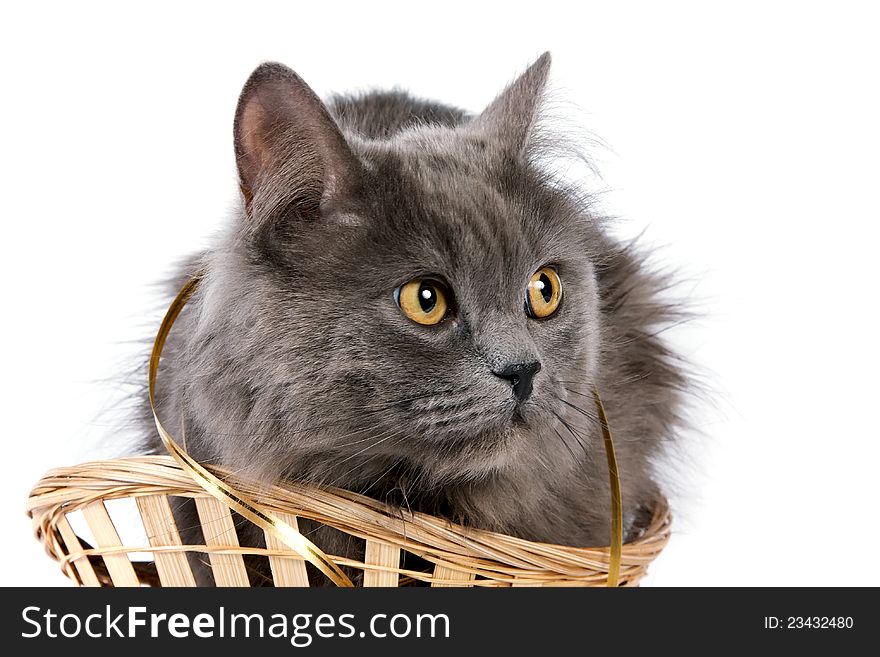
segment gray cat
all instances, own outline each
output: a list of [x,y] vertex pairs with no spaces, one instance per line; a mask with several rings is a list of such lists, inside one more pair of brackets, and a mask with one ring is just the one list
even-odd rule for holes
[[[534,163],[556,143],[536,127],[550,61],[545,53],[478,115],[394,91],[332,97],[325,105],[292,70],[274,62],[257,67],[242,91],[235,118],[234,140],[242,207],[215,247],[189,261],[174,282],[176,288],[199,266],[207,276],[176,325],[163,359],[159,383],[159,414],[195,458],[265,482],[283,479],[340,487],[468,525],[540,541],[582,546],[608,544],[610,519],[607,467],[592,394],[594,384],[601,392],[617,444],[627,534],[636,533],[660,494],[652,464],[664,443],[676,435],[686,380],[678,360],[656,333],[680,315],[658,296],[667,281],[651,274],[631,245],[614,242],[582,192],[566,186]],[[334,531],[318,529],[310,535],[329,554],[357,552]],[[258,541],[258,533],[242,532],[244,541]],[[156,437],[148,448],[164,453]]]

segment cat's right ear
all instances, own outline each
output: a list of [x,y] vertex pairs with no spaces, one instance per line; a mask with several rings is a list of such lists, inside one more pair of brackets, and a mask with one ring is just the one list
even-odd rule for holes
[[471,127],[495,139],[496,143],[517,156],[521,155],[527,148],[537,120],[547,82],[551,61],[550,52],[545,52],[500,94],[496,97],[484,111],[473,119]]
[[279,63],[264,63],[255,70],[246,83],[239,99],[234,126],[235,153],[246,214],[252,221],[261,223],[276,217],[279,211],[293,207],[299,217],[310,219],[317,218],[323,205],[358,178],[359,164],[325,105],[312,90],[294,71]]

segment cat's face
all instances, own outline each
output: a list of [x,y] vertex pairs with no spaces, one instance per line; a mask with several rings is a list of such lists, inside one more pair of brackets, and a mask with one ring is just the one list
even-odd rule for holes
[[[385,151],[371,154],[378,171],[371,177],[367,198],[337,211],[345,216],[320,226],[297,226],[269,232],[264,248],[272,252],[279,299],[270,305],[281,350],[289,344],[308,346],[289,355],[292,363],[315,359],[320,365],[310,389],[300,391],[322,401],[312,421],[321,424],[321,409],[347,429],[363,427],[357,438],[388,438],[373,451],[436,460],[439,454],[467,454],[473,459],[457,466],[468,471],[501,464],[516,451],[511,444],[542,428],[561,427],[554,413],[567,416],[565,383],[585,382],[598,340],[596,289],[592,270],[588,229],[570,216],[569,209],[523,170],[507,173],[508,182],[521,186],[516,194],[499,187],[496,173],[478,166],[451,176],[447,167],[426,166],[421,148],[405,152]],[[447,144],[446,158],[456,158],[456,146]],[[544,285],[537,296],[533,277]]]
[[241,313],[241,344],[230,357],[249,381],[247,415],[257,424],[273,417],[273,437],[262,446],[275,462],[332,464],[326,478],[329,483],[358,468],[370,473],[369,464],[412,466],[441,480],[478,478],[512,463],[566,449],[577,439],[561,419],[572,415],[572,405],[589,408],[588,397],[572,398],[572,387],[586,393],[599,342],[598,305],[592,253],[595,230],[572,200],[545,182],[523,154],[522,141],[512,149],[490,126],[412,130],[382,142],[348,139],[347,152],[331,156],[357,170],[357,184],[343,182],[344,174],[324,185],[312,203],[297,196],[304,184],[295,175],[309,166],[320,169],[326,182],[333,167],[325,162],[290,165],[291,150],[286,150],[272,183],[270,201],[264,192],[244,187],[250,213],[268,215],[226,254],[226,304]]

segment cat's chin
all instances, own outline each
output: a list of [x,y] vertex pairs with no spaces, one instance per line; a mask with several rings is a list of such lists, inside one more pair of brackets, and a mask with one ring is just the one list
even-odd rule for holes
[[477,431],[456,433],[432,442],[432,447],[440,453],[448,454],[452,450],[461,457],[458,466],[466,478],[472,478],[476,475],[487,475],[505,469],[521,459],[524,452],[529,452],[538,421],[534,414],[515,410]]
[[517,407],[512,413],[510,422],[514,429],[529,429],[532,424],[526,414],[524,414],[521,408]]
[[436,435],[426,436],[433,444],[457,444],[466,450],[492,451],[505,449],[522,434],[532,431],[537,424],[538,419],[534,409],[521,406],[511,406],[496,416],[485,420],[479,425],[475,427],[448,428],[441,437]]
[[502,432],[494,431],[473,435],[468,439],[460,439],[456,441],[459,447],[458,459],[434,459],[428,467],[441,479],[451,482],[479,481],[507,469],[518,457],[519,450],[514,446],[517,441],[517,431],[512,428]]

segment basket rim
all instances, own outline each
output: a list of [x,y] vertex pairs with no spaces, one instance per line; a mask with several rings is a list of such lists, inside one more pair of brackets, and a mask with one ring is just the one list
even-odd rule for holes
[[[320,487],[292,482],[282,482],[257,488],[245,481],[236,481],[237,485],[245,487],[265,498],[275,493],[320,493],[321,497],[335,497],[357,507],[374,512],[405,515],[404,522],[410,522],[415,519],[431,522],[440,522],[451,530],[474,536],[498,538],[525,545],[540,545],[567,551],[581,552],[599,550],[609,550],[608,546],[574,546],[530,540],[488,530],[462,525],[450,520],[421,512],[394,506],[348,490],[332,487]],[[144,466],[179,472],[182,486],[172,492],[167,490],[164,494],[188,497],[211,497],[197,483],[185,480],[189,477],[169,455],[139,455],[117,458],[86,461],[73,466],[56,467],[47,471],[31,489],[26,505],[26,511],[29,517],[46,504],[45,499],[51,492],[65,487],[64,480],[73,481],[77,475],[92,471],[100,471],[112,466],[117,466],[108,472],[118,473],[127,470],[133,475],[144,471]],[[659,515],[665,521],[671,521],[671,514],[667,500],[661,499],[655,509],[655,516]],[[645,532],[623,545],[642,545],[650,540],[650,534]],[[206,467],[214,473],[235,480],[234,476],[222,467],[212,465]],[[104,486],[109,492],[118,487],[120,480],[108,481]],[[114,499],[132,496],[121,492],[100,499]],[[92,484],[95,490],[101,490],[101,485],[96,478]],[[302,509],[304,517],[308,517],[308,509]],[[139,495],[152,494],[145,491]]]
[[[269,509],[316,521],[361,538],[382,542],[437,561],[448,561],[510,574],[539,571],[577,578],[608,569],[610,546],[572,546],[539,542],[458,524],[450,520],[398,507],[349,491],[288,482],[259,486],[239,480],[220,467],[210,466],[213,472],[228,479]],[[168,455],[143,455],[83,462],[75,466],[52,468],[31,489],[25,509],[33,521],[36,535],[42,541],[45,537],[40,534],[60,516],[100,501],[156,495],[204,498],[211,497]],[[637,537],[623,545],[622,564],[623,568],[643,568],[652,562],[665,546],[670,537],[671,515],[667,502],[661,498],[648,525]]]

